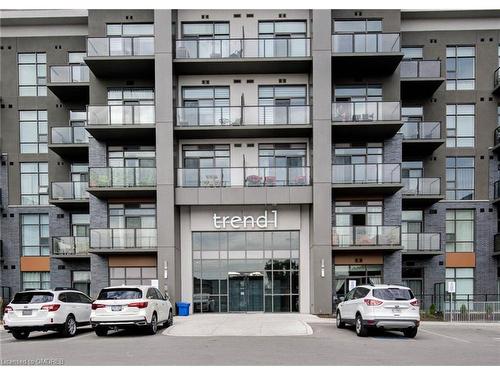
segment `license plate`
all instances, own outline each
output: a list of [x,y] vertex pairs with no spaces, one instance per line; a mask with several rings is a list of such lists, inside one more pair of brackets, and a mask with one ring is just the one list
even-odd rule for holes
[[122,310],[122,306],[112,306],[111,309],[113,311],[120,311]]
[[392,310],[394,314],[395,315],[399,315],[401,314],[401,310],[399,309],[392,309]]
[[23,316],[32,315],[32,310],[23,310],[22,313]]

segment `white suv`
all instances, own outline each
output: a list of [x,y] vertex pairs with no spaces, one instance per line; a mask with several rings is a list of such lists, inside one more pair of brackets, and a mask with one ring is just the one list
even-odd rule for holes
[[413,338],[416,336],[420,320],[419,307],[419,303],[409,288],[403,286],[393,285],[363,285],[354,288],[348,293],[343,301],[338,304],[336,311],[336,324],[338,328],[344,328],[346,324],[354,324],[356,332],[358,336],[367,336],[369,328],[375,328],[389,330],[398,330],[403,332],[406,337]]
[[156,334],[159,324],[163,323],[167,327],[173,324],[173,316],[172,305],[168,297],[164,297],[158,289],[150,286],[121,286],[119,287],[110,287],[102,289],[97,299],[92,305],[92,310],[90,319],[93,328],[98,336],[105,336],[109,329],[118,328],[144,327],[149,334]]
[[65,290],[34,290],[19,292],[15,295],[12,301],[5,307],[4,314],[4,328],[10,332],[16,339],[27,339],[31,331],[57,331],[68,337],[75,336],[78,326],[89,325],[92,300],[82,292],[75,290],[63,289]]

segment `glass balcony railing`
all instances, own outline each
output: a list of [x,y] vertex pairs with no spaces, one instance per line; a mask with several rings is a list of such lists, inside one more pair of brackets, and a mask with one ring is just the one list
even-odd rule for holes
[[90,178],[89,187],[94,188],[113,188],[117,187],[121,188],[132,187],[156,187],[156,168],[148,167],[94,167],[89,169],[89,174]]
[[401,230],[400,226],[350,226],[340,227],[332,227],[332,245],[336,247],[367,246],[401,246]]
[[332,165],[332,183],[337,184],[374,184],[397,183],[401,183],[401,168],[400,164],[363,164],[341,165]]
[[332,36],[332,49],[333,53],[385,53],[400,52],[400,34],[396,33],[337,33]]
[[138,36],[136,37],[93,37],[87,39],[87,56],[92,57],[123,56],[150,56],[154,55],[154,36]]
[[427,178],[421,177],[419,178],[403,178],[402,181],[404,186],[402,190],[402,195],[412,195],[416,196],[423,195],[440,195],[441,191],[440,187],[441,185],[441,178]]
[[88,199],[89,195],[87,191],[88,186],[88,182],[52,182],[51,187],[51,200],[81,200]]
[[72,65],[50,66],[50,83],[89,83],[89,71],[88,67],[84,64],[77,65]]
[[250,187],[303,186],[310,185],[311,181],[309,167],[223,167],[219,168],[216,167],[212,168],[199,168],[195,169],[183,168],[177,169],[177,187],[240,187],[245,186]]
[[441,78],[441,60],[402,60],[400,67],[400,74],[401,78]]
[[218,126],[235,125],[239,126],[244,125],[287,125],[310,124],[310,106],[242,106],[238,107],[234,106],[232,107],[181,107],[177,108],[177,126],[185,127],[194,126]]
[[495,234],[494,237],[494,252],[500,252],[500,234]]
[[441,135],[440,122],[405,122],[399,131],[403,134],[403,139],[407,140],[430,139],[440,139]]
[[495,200],[500,198],[500,181],[496,181],[494,184],[494,198]]
[[388,102],[377,101],[373,102],[332,102],[332,122],[365,122],[388,121],[401,121],[401,109],[400,102]]
[[157,228],[106,228],[104,229],[90,229],[90,248],[95,249],[114,249],[137,248],[155,248],[157,245]]
[[82,237],[69,236],[65,237],[52,237],[52,255],[88,255],[89,245],[89,237]]
[[181,59],[234,59],[257,58],[281,58],[304,57],[310,56],[310,38],[266,38],[252,39],[184,39],[176,41],[176,58]]
[[500,126],[499,126],[495,129],[494,134],[494,146],[498,146],[496,145],[500,144]]
[[51,127],[51,144],[89,144],[89,136],[87,130],[82,126],[75,127],[69,126],[63,127]]
[[500,84],[500,67],[496,69],[494,73],[494,88],[498,87]]
[[155,109],[154,105],[101,105],[99,106],[88,106],[87,111],[87,116],[88,125],[154,125],[155,121]]
[[402,233],[402,245],[405,251],[423,251],[421,252],[430,251],[441,251],[441,233]]

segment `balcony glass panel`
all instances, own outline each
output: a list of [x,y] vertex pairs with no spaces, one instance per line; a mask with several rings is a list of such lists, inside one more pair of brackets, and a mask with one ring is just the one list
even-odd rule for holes
[[371,184],[394,183],[401,183],[400,164],[354,164],[352,165],[332,165],[332,182],[335,184]]
[[336,247],[363,246],[397,246],[401,244],[401,235],[399,226],[348,226],[344,227],[332,227],[332,245]]
[[500,85],[500,68],[497,68],[494,73],[494,87],[496,87]]
[[51,143],[56,144],[88,144],[89,140],[88,133],[84,127],[72,127],[69,126],[65,127],[51,127]]
[[350,33],[348,34],[336,34],[332,35],[332,51],[335,53],[383,53],[400,52],[400,38],[399,34],[387,33]]
[[390,121],[401,121],[401,113],[400,102],[332,102],[332,121],[337,122],[357,122]]
[[112,37],[90,38],[87,39],[87,56],[94,57],[99,56],[103,57],[108,56],[149,56],[154,55],[154,37],[149,37],[139,36],[137,37]]
[[155,112],[154,105],[118,105],[114,106],[88,106],[88,125],[128,125],[155,124]]
[[89,237],[52,237],[52,255],[87,255],[89,248]]
[[400,130],[403,135],[403,138],[408,140],[415,139],[439,139],[441,136],[440,122],[405,122]]
[[156,168],[136,167],[105,167],[101,168],[90,168],[90,181],[89,186],[98,188],[107,187],[152,187],[156,186]]
[[401,78],[439,78],[441,75],[441,62],[438,60],[407,60],[401,62],[401,68],[400,72]]
[[405,251],[441,251],[441,237],[440,233],[402,233],[402,245]]
[[51,185],[51,199],[56,200],[76,200],[88,199],[89,195],[87,191],[88,186],[88,182],[82,182],[53,182]]
[[104,229],[90,229],[90,247],[93,248],[109,249],[116,248],[118,249],[123,248],[155,248],[157,244],[156,237],[157,239],[157,230],[154,228],[108,228]]
[[440,178],[418,178],[403,178],[402,180],[404,187],[402,193],[405,195],[440,195],[440,186],[441,182]]

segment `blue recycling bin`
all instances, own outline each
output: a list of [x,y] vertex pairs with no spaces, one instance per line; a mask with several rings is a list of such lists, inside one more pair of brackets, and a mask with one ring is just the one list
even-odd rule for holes
[[181,316],[189,316],[189,311],[190,303],[182,302],[178,302],[176,303],[178,314],[176,315]]

